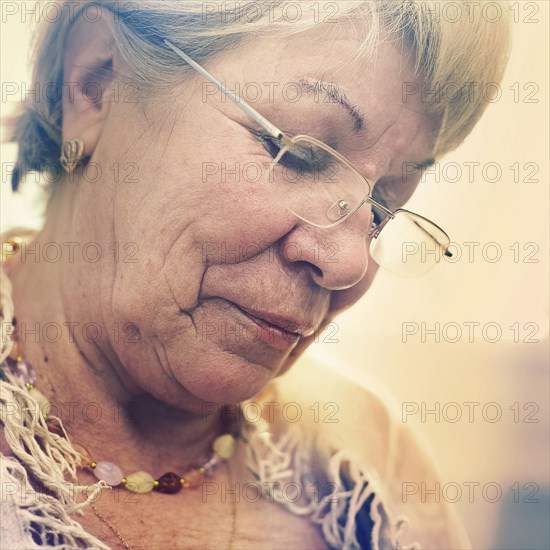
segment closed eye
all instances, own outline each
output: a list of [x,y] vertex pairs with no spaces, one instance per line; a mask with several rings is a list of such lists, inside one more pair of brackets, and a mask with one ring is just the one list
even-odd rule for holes
[[[325,171],[333,164],[331,154],[319,148],[314,148],[310,146],[294,145],[283,156],[279,161],[279,164],[294,171],[299,174],[319,174]],[[271,135],[259,132],[254,132],[266,150],[272,158],[276,158],[284,147],[282,143]]]

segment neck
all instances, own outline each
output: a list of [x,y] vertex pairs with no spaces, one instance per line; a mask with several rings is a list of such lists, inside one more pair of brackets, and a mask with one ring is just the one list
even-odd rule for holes
[[[9,273],[12,284],[20,352],[34,367],[37,377],[36,387],[52,402],[51,414],[60,417],[71,440],[87,447],[94,459],[114,462],[125,471],[146,470],[157,476],[169,470],[182,471],[193,462],[210,454],[212,441],[223,431],[220,411],[206,417],[195,408],[188,410],[176,408],[160,401],[125,378],[123,366],[112,348],[92,330],[98,327],[104,332],[110,329],[97,312],[87,310],[84,314],[72,305],[79,300],[77,296],[68,296],[65,283],[67,270],[75,270],[67,261],[48,262],[38,253],[38,262],[28,254],[22,262],[22,251],[10,267]],[[47,224],[35,239],[43,248],[46,243],[63,243],[71,240],[60,222]],[[91,327],[87,338],[82,329],[87,323]],[[81,292],[93,292],[97,289],[87,288]]]

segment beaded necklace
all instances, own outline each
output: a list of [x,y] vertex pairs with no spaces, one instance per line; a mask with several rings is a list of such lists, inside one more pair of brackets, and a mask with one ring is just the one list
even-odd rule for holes
[[[229,414],[226,407],[222,407],[223,435],[217,436],[212,445],[212,453],[179,475],[171,471],[155,479],[148,472],[138,471],[125,477],[117,465],[107,461],[95,461],[86,447],[78,442],[70,442],[80,457],[77,468],[92,470],[96,478],[113,487],[121,487],[135,493],[145,493],[156,491],[167,494],[174,494],[186,489],[199,487],[205,478],[212,478],[221,464],[225,464],[230,480],[232,475],[229,460],[234,454],[236,439],[241,436],[245,424],[242,410],[239,405],[235,414]],[[35,387],[36,377],[34,368],[19,352],[19,343],[15,334],[10,334],[13,345],[12,353],[0,364],[0,380],[11,382],[4,372],[6,366],[15,381],[25,387],[38,404],[39,412],[44,418],[49,432],[66,439],[67,435],[58,418],[50,415],[51,404],[46,396]],[[95,503],[89,503],[96,517],[109,528],[127,550],[134,550],[112,522],[100,513]],[[11,262],[4,256],[6,251],[17,252],[24,239],[17,237],[5,243],[9,247],[2,247],[2,270]],[[236,504],[232,502],[232,526],[228,548],[233,549],[236,530]],[[16,322],[15,316],[12,321],[15,328]]]
[[[71,442],[72,446],[81,456],[76,468],[92,470],[96,478],[113,487],[122,487],[131,492],[142,494],[154,491],[166,494],[174,494],[186,489],[199,487],[205,478],[212,478],[221,464],[225,463],[229,477],[231,478],[231,471],[228,461],[234,454],[236,438],[240,437],[244,419],[240,406],[236,415],[230,416],[225,405],[221,412],[225,433],[217,437],[212,444],[212,454],[179,475],[171,471],[155,479],[148,472],[138,471],[124,477],[122,471],[117,465],[107,461],[96,462],[86,447],[78,442]],[[35,387],[36,376],[33,366],[16,352],[18,341],[14,339],[14,350],[0,367],[0,380],[9,381],[2,367],[6,365],[11,375],[19,384],[24,386],[36,401],[45,420],[49,431],[61,437],[67,437],[58,417],[49,415],[51,404],[45,395]],[[133,550],[133,548],[111,521],[106,518],[98,509],[95,503],[91,501],[90,505],[95,515],[114,533],[126,550]],[[232,549],[235,536],[236,504],[232,502],[232,528],[228,548]]]
[[[223,462],[229,460],[234,454],[236,439],[240,435],[243,418],[239,408],[237,414],[231,415],[226,405],[221,410],[224,432],[213,441],[211,455],[204,458],[181,473],[167,472],[156,479],[146,471],[137,471],[125,476],[119,466],[109,461],[96,461],[88,449],[82,443],[70,441],[73,447],[81,456],[77,468],[91,470],[97,479],[113,487],[123,487],[129,491],[141,494],[156,491],[167,494],[175,494],[184,489],[195,488],[201,486],[205,478],[211,478]],[[7,366],[13,378],[26,387],[32,397],[36,400],[41,411],[44,416],[49,431],[61,437],[67,437],[57,417],[49,415],[51,404],[46,396],[35,387],[36,376],[33,366],[15,351],[6,360]]]
[[[95,504],[92,501],[91,506],[95,514],[102,522],[106,524],[111,531],[115,534],[122,544],[127,550],[134,550],[127,541],[112,523],[99,512]],[[235,538],[236,528],[236,504],[232,499],[232,522],[230,540],[227,547],[228,550],[232,550]],[[227,470],[231,485],[232,485],[231,478],[231,470],[228,462],[226,462]]]
[[[235,414],[231,414],[225,405],[221,411],[224,432],[213,441],[211,454],[190,467],[183,473],[168,472],[155,479],[149,472],[137,471],[125,476],[119,466],[109,461],[97,461],[83,444],[75,441],[70,443],[80,455],[79,468],[92,470],[96,478],[113,487],[121,486],[134,493],[145,493],[156,491],[167,494],[174,494],[185,488],[194,488],[202,485],[203,480],[214,476],[221,463],[230,459],[234,454],[236,438],[240,436],[244,418],[239,406]],[[32,397],[36,400],[45,419],[50,432],[62,437],[67,437],[57,417],[49,415],[51,404],[46,396],[35,387],[36,375],[33,366],[24,359],[20,349],[20,344],[15,333],[11,335],[14,345],[12,351],[5,361],[12,376],[22,385],[26,387]],[[2,245],[2,264],[7,265],[12,262],[22,243],[29,239],[29,235],[14,237]],[[0,376],[7,380],[3,374],[0,364]],[[16,327],[15,317],[12,324]]]

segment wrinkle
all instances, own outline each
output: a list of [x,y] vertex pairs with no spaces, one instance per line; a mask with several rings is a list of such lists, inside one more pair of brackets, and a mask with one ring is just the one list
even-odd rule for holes
[[159,341],[157,340],[164,354],[164,361],[163,361],[157,349],[154,345],[153,350],[158,362],[161,367],[163,372],[170,381],[175,381],[174,375],[171,375],[172,371],[164,345]]
[[168,280],[168,277],[165,270],[166,266],[166,259],[170,254],[172,250],[192,225],[194,221],[190,221],[185,227],[181,229],[171,243],[168,244],[168,247],[165,253],[163,253],[162,262],[160,269],[163,275],[168,287],[177,306],[180,311],[184,311],[179,305],[176,299],[172,288]]
[[[178,120],[182,113],[189,103],[190,98],[182,104],[181,104],[179,109],[173,118],[173,122],[171,127],[165,144],[156,167],[157,171],[161,164],[167,149],[168,145],[173,134]],[[159,125],[159,137],[160,135],[160,131],[163,125]],[[168,118],[167,114],[164,120],[165,122]]]

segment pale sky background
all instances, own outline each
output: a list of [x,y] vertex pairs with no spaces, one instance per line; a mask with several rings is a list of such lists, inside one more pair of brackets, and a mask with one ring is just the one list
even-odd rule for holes
[[[549,87],[549,2],[522,2],[536,6],[538,23],[514,23],[514,48],[498,101],[492,104],[468,140],[429,173],[408,206],[437,221],[463,249],[461,261],[444,264],[422,280],[404,280],[383,272],[367,296],[351,310],[336,321],[338,330],[331,343],[326,332],[310,352],[361,381],[374,376],[384,389],[392,393],[398,409],[406,401],[427,404],[457,402],[499,403],[504,419],[495,423],[486,422],[478,415],[473,423],[463,420],[456,423],[411,421],[430,445],[446,480],[461,483],[465,481],[498,482],[503,488],[503,499],[497,504],[463,498],[458,504],[475,548],[512,548],[516,536],[524,548],[544,548],[548,535],[548,477],[548,295],[549,171],[548,95]],[[15,159],[15,147],[2,143],[1,229],[17,225],[40,227],[41,215],[32,176],[19,197],[11,194],[6,163]],[[26,61],[30,30],[14,18],[2,26],[1,49],[2,117],[9,113],[13,105],[4,98],[5,84],[30,82]],[[464,331],[458,343],[436,342],[431,334],[423,344],[419,333],[402,342],[403,322],[433,329],[436,322],[458,324]],[[511,485],[535,482],[539,487],[539,504],[510,503]],[[514,422],[510,406],[535,403],[537,423]],[[503,330],[501,340],[492,344],[483,340],[481,328],[488,323],[495,323]],[[503,252],[500,261],[491,264],[482,254],[483,247],[491,259],[497,247]],[[499,181],[487,181],[483,176],[483,167],[490,179],[495,172],[494,162],[503,173]],[[467,322],[480,323],[474,332],[475,342],[468,342]],[[472,264],[463,243],[478,243]],[[469,181],[467,163],[476,162],[475,181]],[[539,343],[513,342],[515,333],[523,340],[530,335]],[[519,182],[514,181],[514,166],[519,166]],[[516,264],[512,247],[519,250],[519,260]],[[456,164],[462,171],[462,177],[456,180]],[[524,263],[530,252],[536,263]],[[448,338],[456,335],[449,324]]]

